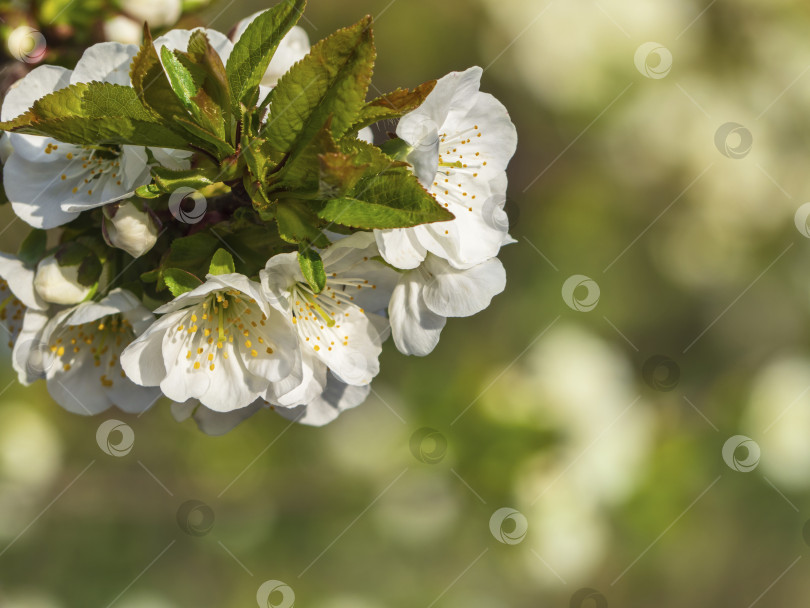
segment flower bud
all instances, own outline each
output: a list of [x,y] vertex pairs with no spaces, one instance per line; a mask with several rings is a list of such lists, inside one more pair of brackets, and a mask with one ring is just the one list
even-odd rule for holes
[[41,298],[48,302],[63,305],[73,305],[81,302],[92,292],[92,287],[83,286],[78,282],[79,265],[61,266],[53,254],[45,258],[39,263],[34,280],[34,287]]
[[182,11],[182,0],[122,0],[121,5],[122,10],[134,19],[142,22],[145,21],[153,28],[172,25],[178,21]]
[[111,204],[104,207],[103,218],[103,232],[106,242],[111,246],[124,250],[135,258],[142,256],[154,246],[157,240],[158,228],[156,221],[146,210],[142,211],[134,204],[129,202]]
[[103,25],[103,31],[106,40],[110,41],[119,42],[123,44],[134,44],[140,46],[143,38],[143,32],[142,25],[123,15],[117,15],[106,21]]

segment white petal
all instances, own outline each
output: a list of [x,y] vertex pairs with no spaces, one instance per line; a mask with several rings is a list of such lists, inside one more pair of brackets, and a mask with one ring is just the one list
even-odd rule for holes
[[106,316],[122,313],[126,313],[138,309],[140,309],[153,319],[153,315],[143,306],[140,301],[135,295],[128,291],[117,287],[98,302],[88,302],[81,305],[70,315],[70,323],[75,325],[94,322]]
[[138,146],[130,146],[126,145],[122,147],[122,152],[119,160],[121,172],[123,177],[122,184],[122,190],[130,191],[150,182],[148,163],[148,158],[146,154],[145,148]]
[[[6,133],[12,148],[12,155],[18,155],[27,160],[42,164],[50,163],[63,169],[71,168],[72,164],[66,157],[69,152],[76,156],[81,155],[84,149],[80,146],[59,142],[53,138],[15,133]],[[49,177],[60,176],[58,170],[48,168]],[[58,153],[54,154],[52,149],[54,145],[58,145]],[[49,146],[52,150],[48,152]]]
[[26,112],[33,104],[37,100],[52,92],[68,86],[70,82],[71,71],[61,67],[48,65],[42,65],[29,72],[26,76],[12,85],[4,98],[0,117],[4,121],[10,120]]
[[328,378],[327,386],[321,395],[306,405],[290,408],[276,408],[276,412],[283,417],[309,426],[322,426],[336,419],[342,412],[362,404],[366,399],[371,390],[370,385],[360,387],[347,385],[331,374]]
[[161,391],[156,387],[145,387],[139,386],[127,379],[120,377],[120,372],[113,370],[112,374],[119,373],[119,376],[115,378],[113,386],[105,389],[106,394],[113,404],[119,409],[127,413],[134,414],[143,413],[149,409],[163,396]]
[[[467,132],[469,141],[465,146],[464,150],[465,156],[469,159],[469,152],[479,152],[479,158],[487,159],[487,165],[481,169],[493,173],[505,170],[517,147],[517,131],[504,105],[493,96],[487,93],[478,93],[475,97],[475,104],[463,117],[459,116],[455,124],[445,126],[448,130],[452,129],[457,132]],[[475,126],[479,127],[473,134],[469,130]]]
[[487,191],[480,191],[475,201],[468,197],[464,200],[458,196],[458,191],[452,192],[449,196],[437,195],[437,199],[446,203],[447,208],[455,214],[455,219],[449,222],[443,222],[418,226],[414,229],[421,244],[430,252],[449,261],[454,266],[461,269],[471,267],[497,255],[505,240],[508,228],[508,219],[503,209],[505,203],[506,175],[503,171],[498,178],[489,183]]
[[308,403],[320,395],[326,387],[327,366],[307,351],[297,350],[294,371],[284,380],[271,383],[264,397],[270,404],[287,407]]
[[286,74],[293,65],[303,59],[310,51],[310,45],[309,38],[305,30],[299,26],[294,26],[285,36],[280,43],[262,79],[262,85],[270,88],[275,87],[279,79]]
[[126,45],[118,42],[103,42],[89,46],[76,65],[70,79],[71,84],[99,81],[125,86],[131,86],[129,73],[132,61],[139,50],[137,46],[133,44]]
[[89,354],[81,359],[77,359],[67,372],[57,361],[47,372],[47,387],[52,398],[64,408],[73,413],[83,415],[95,415],[108,409],[112,403],[105,391],[101,389],[92,359]]
[[439,80],[436,86],[421,106],[401,119],[397,128],[397,135],[415,148],[409,156],[409,162],[414,165],[416,174],[425,187],[431,183],[438,167],[439,155],[439,140],[447,129],[446,123],[452,123],[458,115],[464,115],[472,106],[479,90],[482,68],[474,67],[464,72],[453,72]]
[[166,46],[171,50],[179,50],[185,52],[187,51],[190,38],[193,32],[200,30],[205,33],[211,46],[218,54],[222,60],[223,64],[227,64],[227,61],[233,49],[233,43],[223,34],[213,29],[201,28],[196,28],[192,30],[178,29],[174,29],[154,40],[154,45],[160,58],[162,46]]
[[16,337],[12,353],[12,364],[14,369],[18,374],[19,382],[27,386],[35,381],[44,377],[44,373],[49,364],[50,354],[42,340],[42,334],[50,319],[45,312],[29,309],[24,313],[22,327]]
[[426,284],[422,295],[426,306],[435,314],[446,317],[465,317],[474,315],[488,307],[493,297],[505,289],[506,275],[502,264],[496,257],[466,270],[459,270],[454,268],[444,260],[430,255],[426,263],[426,269],[433,275],[433,279]]
[[[292,355],[298,348],[298,342],[294,332],[280,312],[274,310],[270,310],[264,326],[260,325],[250,328],[250,335],[240,339],[250,340],[249,347],[246,340],[241,344],[245,346],[243,355],[246,368],[254,375],[272,382],[277,382],[289,376],[293,371],[294,360]],[[260,338],[263,342],[257,343]]]
[[424,261],[427,251],[421,244],[412,229],[394,229],[392,230],[375,230],[374,232],[379,250],[383,258],[394,267],[402,269],[412,269],[417,267]]
[[121,356],[121,365],[130,380],[141,386],[158,386],[166,375],[166,368],[164,364],[162,353],[162,335],[157,327],[152,331],[148,331],[132,342],[123,352]]
[[370,144],[374,144],[374,132],[369,126],[360,130],[358,134],[358,139],[365,142]]
[[43,310],[47,309],[47,304],[39,297],[34,288],[34,278],[35,274],[34,270],[25,267],[22,261],[15,256],[4,253],[0,253],[0,276],[7,282],[12,293],[27,307],[32,309]]
[[10,157],[3,167],[4,187],[16,215],[35,228],[51,229],[69,222],[78,217],[78,213],[65,212],[61,206],[66,197],[70,196],[71,185],[59,179],[65,167],[61,166],[50,167],[46,165],[29,161],[15,152]]
[[[220,436],[225,434],[262,409],[265,405],[261,399],[246,407],[227,412],[218,412],[210,409],[196,402],[192,402],[194,406],[192,416],[198,427],[201,431],[210,436]],[[172,409],[174,409],[177,404],[173,404]]]
[[438,343],[440,334],[446,323],[446,318],[436,314],[427,308],[422,297],[424,282],[422,272],[417,270],[409,272],[403,275],[393,293],[389,307],[389,316],[393,338],[399,351],[408,355],[424,356],[430,353]]

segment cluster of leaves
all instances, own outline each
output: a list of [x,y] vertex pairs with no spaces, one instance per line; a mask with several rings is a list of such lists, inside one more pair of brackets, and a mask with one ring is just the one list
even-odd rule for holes
[[143,46],[130,67],[132,87],[96,82],[72,85],[41,98],[24,114],[0,125],[1,130],[49,136],[71,144],[99,146],[136,145],[194,151],[191,169],[180,172],[154,166],[151,183],[135,192],[165,218],[169,196],[180,188],[197,190],[208,198],[208,212],[201,223],[191,228],[172,221],[155,249],[164,252],[140,262],[141,279],[176,295],[198,284],[223,240],[237,249],[236,270],[252,276],[275,253],[298,250],[302,271],[314,290],[321,291],[325,282],[324,268],[316,249],[330,244],[324,232],[348,233],[359,230],[388,229],[454,219],[418,182],[407,164],[356,138],[359,130],[381,120],[396,119],[419,106],[434,87],[436,81],[366,101],[376,54],[369,17],[320,41],[262,100],[260,82],[280,42],[301,16],[306,0],[285,0],[255,19],[237,42],[225,66],[202,30],[193,33],[186,51],[156,50],[147,27]]

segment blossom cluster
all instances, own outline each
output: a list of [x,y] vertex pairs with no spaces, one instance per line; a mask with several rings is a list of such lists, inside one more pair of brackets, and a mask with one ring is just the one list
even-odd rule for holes
[[[518,140],[505,106],[480,89],[482,70],[476,67],[366,101],[375,53],[369,18],[310,47],[307,33],[296,24],[304,0],[286,0],[237,24],[229,37],[212,29],[173,30],[153,40],[147,27],[142,46],[103,42],[89,47],[72,70],[43,64],[15,83],[2,102],[3,187],[15,215],[33,228],[16,255],[0,255],[0,318],[11,335],[13,365],[24,385],[43,378],[53,399],[73,413],[92,415],[114,406],[131,413],[142,413],[165,395],[178,419],[193,417],[206,433],[221,434],[264,407],[303,424],[323,425],[366,399],[388,336],[403,354],[425,356],[435,348],[447,318],[476,315],[505,287],[505,271],[497,256],[510,239],[505,211],[506,169]],[[370,127],[377,123],[397,130],[377,147]]]

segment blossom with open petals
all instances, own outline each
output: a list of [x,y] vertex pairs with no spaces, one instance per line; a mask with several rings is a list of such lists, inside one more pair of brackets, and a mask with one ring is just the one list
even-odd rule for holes
[[506,278],[504,269],[498,258],[492,258],[471,268],[463,270],[456,269],[446,261],[429,253],[426,260],[416,269],[405,272],[393,292],[389,307],[389,313],[393,339],[398,349],[404,354],[424,356],[430,353],[437,344],[448,317],[467,317],[478,313],[488,307],[493,297],[505,290]]
[[260,275],[264,292],[271,304],[281,311],[294,327],[304,350],[312,354],[347,384],[358,386],[369,384],[379,370],[378,358],[389,329],[387,319],[377,313],[385,309],[399,274],[374,258],[379,255],[373,235],[369,233],[356,233],[338,241],[323,251],[322,257],[327,278],[325,288],[318,294],[314,293],[302,275],[296,253],[280,254],[270,259]]
[[297,341],[287,321],[265,301],[258,284],[239,274],[208,275],[205,283],[192,291],[182,294],[154,312],[164,315],[127,348],[122,358],[123,369],[134,382],[143,386],[159,386],[165,395],[177,403],[195,399],[212,410],[223,412],[245,407],[265,394],[270,384],[287,378],[293,370]]
[[414,166],[415,174],[441,205],[454,213],[455,220],[400,229],[375,231],[382,256],[395,267],[405,269],[415,268],[425,260],[428,252],[445,259],[453,266],[460,269],[470,268],[497,255],[504,240],[508,226],[503,208],[506,198],[507,180],[505,170],[517,146],[516,129],[503,105],[491,95],[479,91],[482,69],[475,67],[463,72],[454,72],[442,78],[421,106],[401,119],[396,133],[413,148],[406,159]]
[[[152,323],[154,316],[132,293],[122,289],[115,289],[98,302],[88,301],[56,313],[33,338],[29,359],[26,363],[29,369],[39,368],[40,376],[46,379],[49,393],[62,407],[76,414],[95,415],[113,406],[130,413],[139,413],[149,408],[160,396],[159,391],[134,385],[122,371],[120,359],[122,352],[136,336]],[[35,374],[29,380],[38,379]]]
[[[101,206],[130,196],[136,188],[150,182],[150,161],[146,148],[139,146],[82,146],[63,143],[48,137],[8,133],[12,151],[3,167],[3,184],[14,211],[22,219],[32,226],[47,229],[62,225],[76,218],[81,211]],[[130,87],[129,67],[139,47],[112,42],[95,44],[87,49],[73,70],[47,65],[38,67],[12,86],[4,100],[0,116],[6,122],[26,112],[36,100],[72,84],[99,81]],[[177,169],[186,167],[187,152],[155,149],[152,154],[164,165]]]

